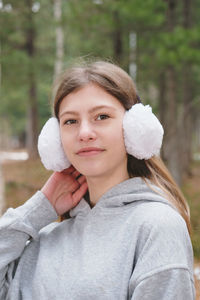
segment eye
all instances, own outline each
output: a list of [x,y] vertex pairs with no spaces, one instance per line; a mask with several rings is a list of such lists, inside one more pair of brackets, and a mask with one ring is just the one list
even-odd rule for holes
[[99,120],[104,120],[109,118],[109,115],[105,114],[102,114],[98,115],[96,119]]
[[67,120],[63,123],[67,125],[75,124],[77,121],[74,119],[70,119],[68,120]]

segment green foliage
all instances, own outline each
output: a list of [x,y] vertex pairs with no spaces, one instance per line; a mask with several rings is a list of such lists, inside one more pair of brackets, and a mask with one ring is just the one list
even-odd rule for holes
[[[119,31],[122,44],[121,54],[119,64],[128,71],[130,59],[129,36],[130,32],[135,32],[137,36],[137,48],[136,55],[138,88],[147,98],[147,102],[151,101],[148,91],[149,86],[153,85],[158,88],[160,83],[159,79],[160,75],[171,64],[177,72],[177,86],[181,80],[183,66],[189,64],[193,72],[193,87],[195,94],[199,94],[200,73],[199,69],[200,55],[199,49],[200,39],[200,24],[199,17],[200,7],[197,3],[193,3],[192,12],[193,19],[189,27],[185,28],[182,2],[176,2],[175,23],[173,30],[169,30],[167,23],[167,1],[159,0],[148,0],[144,1],[136,0],[109,0],[105,1],[81,0],[62,1],[62,17],[61,24],[64,34],[64,59],[63,64],[64,68],[68,66],[70,62],[80,57],[88,57],[92,56],[115,61],[116,57],[114,42],[116,32]],[[31,70],[35,74],[37,82],[37,89],[38,107],[41,125],[51,112],[50,104],[52,96],[52,86],[55,57],[55,30],[57,25],[53,15],[53,0],[33,1],[33,5],[40,5],[39,9],[31,13],[34,22],[36,56],[31,60],[25,51],[27,30],[30,30],[30,11],[25,0],[20,1],[4,0],[4,6],[9,3],[13,6],[11,11],[0,10],[0,28],[1,60],[2,78],[0,116],[7,116],[12,122],[13,133],[17,135],[26,123],[26,113],[28,98],[28,74]],[[180,101],[182,96],[180,91]],[[14,123],[20,125],[13,126]]]

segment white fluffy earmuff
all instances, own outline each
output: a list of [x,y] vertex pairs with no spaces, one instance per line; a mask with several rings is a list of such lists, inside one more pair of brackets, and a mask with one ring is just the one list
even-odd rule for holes
[[59,123],[57,119],[58,118],[52,117],[47,121],[42,129],[38,139],[38,151],[42,162],[46,169],[60,172],[65,169],[69,167],[71,164],[67,158],[64,152],[61,140],[60,133]]
[[142,103],[138,103],[133,105],[130,110],[126,111],[124,116],[123,123],[124,136],[125,146],[128,154],[130,154],[135,157],[139,159],[148,159],[155,155],[160,155],[160,150],[162,143],[164,131],[162,126],[158,119],[152,112],[152,108],[148,105],[143,105]]
[[[126,111],[124,116],[123,123],[123,128],[125,145],[127,153],[139,159],[148,159],[155,155],[159,155],[162,143],[163,135],[164,131],[162,126],[157,118],[152,112],[152,108],[148,105],[144,105],[140,103],[132,106],[130,110]],[[42,162],[46,169],[56,171],[61,171],[67,168],[71,165],[69,161],[64,152],[61,140],[60,133],[59,123],[56,117],[51,117],[45,124],[39,136],[38,141],[38,151],[40,155]]]

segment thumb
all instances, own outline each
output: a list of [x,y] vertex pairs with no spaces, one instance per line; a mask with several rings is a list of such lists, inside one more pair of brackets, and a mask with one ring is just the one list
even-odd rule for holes
[[73,207],[77,205],[80,201],[87,191],[88,187],[86,180],[85,182],[83,182],[77,190],[72,194],[73,206]]

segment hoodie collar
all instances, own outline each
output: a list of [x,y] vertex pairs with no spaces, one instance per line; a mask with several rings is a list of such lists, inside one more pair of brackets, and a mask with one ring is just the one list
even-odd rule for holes
[[84,198],[79,202],[77,206],[70,210],[70,216],[73,217],[80,213],[82,214],[86,214],[93,209],[102,208],[107,209],[105,208],[110,208],[121,207],[125,205],[130,204],[137,201],[148,201],[159,202],[164,203],[173,207],[166,199],[162,190],[158,187],[152,184],[150,180],[147,180],[147,184],[141,177],[135,177],[124,181],[113,187],[103,194],[94,207],[92,209]]

